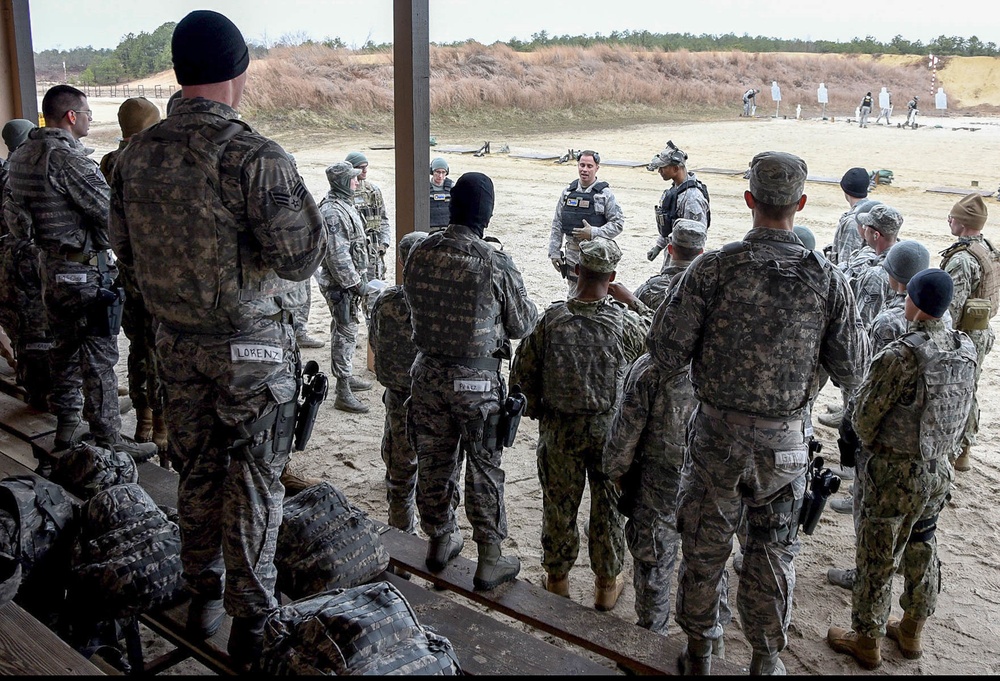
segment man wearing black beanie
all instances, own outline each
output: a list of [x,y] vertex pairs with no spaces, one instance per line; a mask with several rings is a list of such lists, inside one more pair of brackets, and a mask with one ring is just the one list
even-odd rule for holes
[[169,435],[171,464],[179,471],[178,502],[183,570],[191,599],[187,625],[189,637],[203,639],[216,633],[226,612],[234,617],[227,647],[236,667],[248,670],[260,656],[265,616],[276,608],[274,554],[285,489],[280,478],[290,456],[297,392],[296,373],[299,360],[292,315],[296,282],[307,281],[326,255],[327,239],[322,216],[287,153],[278,144],[253,131],[235,112],[244,91],[249,54],[237,26],[220,13],[200,9],[185,16],[174,29],[172,46],[176,77],[184,90],[165,120],[133,136],[113,170],[110,227],[113,246],[120,259],[132,267],[150,313],[159,323],[157,338],[158,369],[165,394],[164,412]]
[[859,232],[856,217],[856,206],[867,197],[870,183],[870,177],[868,171],[860,167],[855,167],[848,170],[843,176],[840,183],[845,199],[849,203],[849,208],[841,217],[836,228],[832,243],[824,249],[825,254],[833,264],[839,264],[846,263],[851,253],[862,245],[862,239]]
[[[851,655],[867,670],[881,665],[881,641],[886,635],[897,643],[903,658],[916,659],[922,655],[921,633],[928,617],[934,613],[942,580],[935,535],[939,515],[944,508],[954,476],[949,459],[959,447],[972,402],[977,357],[975,346],[964,332],[952,330],[942,320],[954,292],[949,273],[933,268],[916,273],[908,282],[905,312],[909,331],[876,355],[857,394],[853,425],[864,450],[866,478],[857,531],[857,575],[853,589],[852,630],[831,626],[826,640],[835,651]],[[892,581],[898,567],[903,576],[903,619],[889,617],[892,603]]]
[[451,191],[449,227],[430,235],[413,248],[404,265],[405,299],[410,308],[414,343],[419,351],[411,369],[412,384],[407,429],[418,457],[417,498],[421,527],[430,539],[426,562],[431,571],[440,571],[461,552],[465,542],[455,517],[462,460],[459,444],[466,457],[465,509],[478,547],[478,563],[473,585],[478,590],[489,590],[516,577],[521,566],[517,557],[501,555],[501,544],[507,535],[504,495],[504,472],[501,466],[503,438],[497,430],[507,391],[500,371],[502,360],[511,358],[510,340],[524,338],[532,331],[538,316],[537,308],[527,295],[521,275],[510,256],[482,239],[493,213],[495,194],[492,179],[480,173],[466,173],[458,179]]

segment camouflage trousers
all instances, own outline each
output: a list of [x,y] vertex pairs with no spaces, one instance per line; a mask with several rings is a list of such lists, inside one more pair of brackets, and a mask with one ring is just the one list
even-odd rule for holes
[[53,345],[49,351],[52,386],[49,401],[51,411],[58,416],[78,413],[82,405],[83,415],[95,437],[110,438],[120,433],[121,425],[115,368],[119,358],[117,338],[113,336],[98,336],[91,331],[87,316],[88,309],[96,305],[95,298],[99,283],[99,274],[96,267],[52,258],[43,258],[43,298]]
[[991,351],[995,338],[994,332],[990,329],[967,331],[975,346],[977,353],[977,363],[975,371],[975,379],[972,404],[961,443],[962,448],[975,446],[979,427],[980,411],[978,399],[978,389],[979,381],[986,355]]
[[357,342],[358,328],[358,321],[356,317],[356,308],[352,307],[347,321],[338,320],[337,306],[343,303],[334,303],[327,299],[331,312],[331,373],[336,378],[349,378],[353,373],[353,358]]
[[[233,337],[177,334],[160,325],[157,336],[157,358],[166,397],[165,417],[170,436],[168,451],[174,468],[179,471],[178,504],[182,562],[186,584],[193,593],[210,598],[224,597],[226,611],[233,616],[247,617],[260,615],[279,607],[274,593],[277,573],[274,559],[285,491],[279,479],[289,458],[288,452],[275,454],[267,444],[252,453],[249,446],[233,446],[247,435],[240,429],[274,413],[280,404],[293,400],[295,393],[295,369],[298,359],[292,325],[268,321],[256,325],[253,330]],[[271,361],[236,362],[230,359],[241,345],[273,350]],[[264,442],[273,435],[273,426],[249,438],[254,443]]]
[[[407,415],[407,436],[418,458],[417,501],[421,529],[431,538],[443,536],[455,530],[463,454],[465,458],[465,510],[473,531],[473,539],[476,543],[499,544],[508,535],[504,496],[505,473],[501,467],[502,449],[488,450],[481,445],[482,424],[488,417],[499,412],[505,389],[499,373],[439,362],[419,354],[411,370],[412,386]],[[479,382],[488,389],[481,391],[455,390],[458,381],[469,384]]]
[[766,655],[779,652],[787,646],[787,628],[790,622],[795,578],[793,559],[800,547],[797,537],[792,539],[805,489],[805,473],[808,456],[800,422],[792,421],[779,428],[749,427],[709,416],[699,409],[689,427],[688,444],[678,500],[678,529],[682,538],[682,560],[679,574],[676,621],[690,638],[717,640],[722,634],[721,602],[726,562],[732,553],[733,538],[745,506],[747,535],[737,603],[743,630],[754,652]]
[[291,307],[290,311],[292,315],[293,324],[297,337],[305,334],[311,307],[311,280],[308,279],[297,284],[293,290],[285,296]]
[[131,268],[123,265],[120,269],[120,281],[126,294],[122,317],[122,329],[130,342],[127,360],[129,395],[136,410],[149,408],[156,413],[162,413],[162,395],[158,374],[156,369],[154,320],[145,305],[131,272]]
[[640,505],[625,524],[625,535],[628,547],[633,559],[633,583],[635,590],[635,610],[637,617],[637,625],[663,635],[667,635],[671,605],[671,598],[676,561],[680,547],[680,536],[677,532],[675,517]]
[[954,478],[952,466],[944,457],[929,461],[889,461],[877,454],[872,456],[867,466],[869,484],[865,492],[859,528],[856,560],[857,570],[853,591],[852,628],[863,636],[884,637],[891,607],[892,579],[898,564],[903,568],[904,588],[899,602],[905,613],[916,619],[924,619],[934,614],[941,585],[940,565],[934,531],[938,517],[944,506]]
[[416,533],[416,521],[415,494],[417,479],[417,457],[406,436],[406,401],[409,396],[409,392],[387,389],[382,393],[386,412],[384,432],[381,447],[381,455],[386,467],[385,483],[388,506],[388,524],[409,533]]
[[49,409],[48,401],[51,390],[50,352],[52,344],[49,332],[49,326],[43,299],[38,248],[28,240],[16,240],[12,235],[8,234],[0,237],[0,279],[4,288],[0,295],[4,302],[0,310],[0,324],[10,337],[17,360],[16,381],[24,388],[29,404],[44,412]]
[[621,573],[625,553],[624,518],[616,508],[620,494],[610,480],[598,473],[603,448],[612,415],[582,416],[559,414],[543,416],[539,422],[539,440],[537,450],[537,466],[543,501],[542,534],[542,565],[549,574],[559,575],[568,574],[578,558],[580,542],[577,520],[582,497],[589,480],[590,504],[588,547],[591,570],[599,577],[611,578]]

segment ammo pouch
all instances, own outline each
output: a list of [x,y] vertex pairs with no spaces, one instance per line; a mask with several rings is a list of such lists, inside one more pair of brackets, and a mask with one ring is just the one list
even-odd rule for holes
[[[253,459],[265,461],[269,464],[281,458],[290,455],[295,432],[295,423],[298,404],[297,399],[279,405],[269,413],[248,424],[239,424],[238,429],[240,437],[230,448],[230,454],[236,454],[242,450],[248,453]],[[273,434],[268,438],[265,434],[273,428]]]
[[116,336],[120,333],[125,296],[124,289],[120,287],[113,287],[109,289],[101,289],[115,296],[111,301],[106,303],[98,299],[87,309],[88,332],[93,335],[101,337]]
[[503,447],[502,421],[504,416],[501,411],[490,415],[485,419],[476,419],[460,425],[461,445],[464,452],[471,457],[480,457],[481,452],[492,453]]
[[665,238],[670,236],[672,229],[672,225],[668,224],[667,220],[667,216],[662,210],[662,206],[658,204],[654,206],[655,220],[659,234]]
[[983,330],[989,328],[991,309],[991,301],[987,298],[969,298],[963,307],[961,321],[958,328],[962,331],[979,330]]

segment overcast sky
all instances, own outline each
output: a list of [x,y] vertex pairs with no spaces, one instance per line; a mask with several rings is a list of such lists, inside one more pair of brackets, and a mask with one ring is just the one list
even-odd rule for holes
[[[430,0],[430,41],[440,43],[474,39],[486,44],[515,37],[524,40],[543,30],[552,35],[606,35],[615,30],[648,30],[654,33],[726,34],[845,41],[869,35],[886,43],[898,34],[912,42],[919,40],[926,44],[941,35],[977,38],[1000,45],[1000,21],[996,21],[996,0],[966,0],[953,6],[930,0],[683,0],[674,3],[659,0]],[[284,36],[304,36],[319,40],[338,36],[349,46],[360,46],[370,39],[376,43],[392,42],[392,0],[211,0],[203,2],[183,0],[99,0],[68,6],[65,0],[29,0],[34,51],[80,47],[114,48],[127,33],[151,32],[165,22],[179,20],[192,9],[214,9],[233,19],[248,41],[272,43]]]

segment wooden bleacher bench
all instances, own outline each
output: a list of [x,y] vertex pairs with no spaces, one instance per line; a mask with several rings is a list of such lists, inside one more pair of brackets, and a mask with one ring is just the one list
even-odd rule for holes
[[104,674],[100,668],[85,658],[34,617],[12,601],[0,608],[0,675],[15,676],[31,676],[46,675],[50,676],[79,675],[99,676]]

